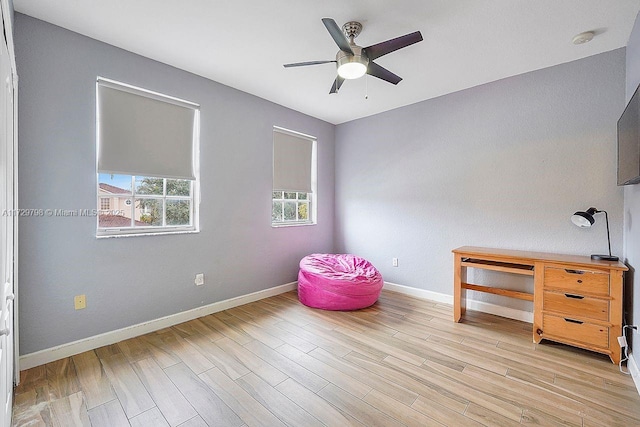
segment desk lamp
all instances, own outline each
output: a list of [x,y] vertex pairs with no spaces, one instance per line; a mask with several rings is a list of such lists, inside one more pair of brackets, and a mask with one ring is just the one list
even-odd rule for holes
[[592,207],[585,211],[581,211],[575,212],[571,218],[571,221],[577,226],[581,228],[590,228],[595,222],[594,214],[603,213],[605,214],[607,233],[609,255],[591,255],[591,259],[595,260],[610,261],[618,261],[619,258],[611,255],[611,249],[609,228],[608,215],[606,211],[600,210]]

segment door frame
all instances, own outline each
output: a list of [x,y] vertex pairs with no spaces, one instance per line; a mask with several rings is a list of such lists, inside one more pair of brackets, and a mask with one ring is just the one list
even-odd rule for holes
[[[7,0],[0,0],[1,19],[2,19],[9,55],[12,78],[13,106],[13,184],[13,208],[17,210],[18,206],[18,78],[15,54],[13,26],[14,12],[12,4]],[[14,376],[13,380],[16,385],[20,382],[19,348],[18,305],[19,305],[18,286],[18,216],[13,216],[14,221],[13,228],[14,232],[12,237],[13,241],[13,285],[15,297],[13,303],[13,332],[14,342],[13,344],[14,352],[13,358]]]

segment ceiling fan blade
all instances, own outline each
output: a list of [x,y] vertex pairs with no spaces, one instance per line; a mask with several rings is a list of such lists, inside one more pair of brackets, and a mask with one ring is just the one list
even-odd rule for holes
[[333,39],[341,50],[354,56],[354,54],[349,44],[349,42],[343,32],[334,20],[330,18],[323,18],[322,21],[325,26]]
[[328,63],[334,63],[337,61],[333,60],[326,60],[322,61],[313,61],[296,63],[284,64],[285,69],[286,68],[303,66],[316,65]]
[[389,53],[408,46],[423,40],[422,34],[419,31],[392,39],[364,48],[365,51],[369,60],[373,60]]
[[403,79],[381,66],[373,62],[369,62],[367,70],[367,74],[378,78],[386,81],[395,85],[396,85]]
[[338,93],[339,90],[345,79],[339,76],[337,76],[330,91],[330,94],[337,93]]

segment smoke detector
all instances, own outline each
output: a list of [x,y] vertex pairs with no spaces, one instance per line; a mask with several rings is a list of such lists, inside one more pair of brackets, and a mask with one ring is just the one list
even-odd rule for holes
[[591,41],[593,38],[595,34],[593,31],[588,31],[575,35],[572,40],[573,44],[577,45],[586,43]]

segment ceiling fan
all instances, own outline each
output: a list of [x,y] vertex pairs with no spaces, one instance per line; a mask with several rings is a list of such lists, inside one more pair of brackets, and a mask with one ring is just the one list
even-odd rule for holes
[[373,62],[377,58],[423,40],[420,31],[415,32],[366,47],[362,47],[355,44],[354,40],[360,33],[362,29],[362,24],[355,21],[346,22],[341,29],[332,18],[324,18],[321,20],[340,49],[336,55],[336,60],[315,61],[285,64],[285,68],[314,65],[329,63],[337,63],[337,75],[329,94],[338,92],[345,79],[357,79],[366,74],[379,78],[395,85],[403,79],[381,66]]

